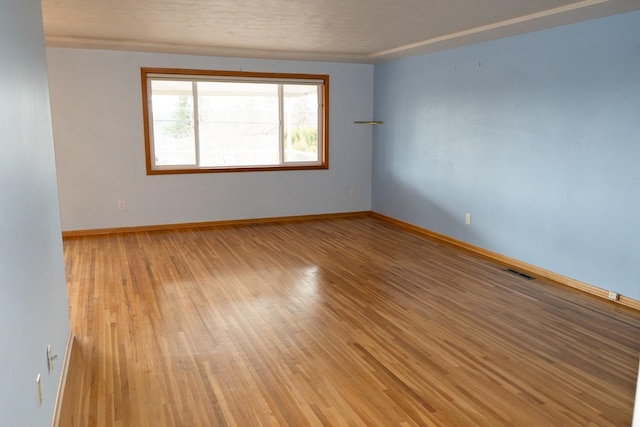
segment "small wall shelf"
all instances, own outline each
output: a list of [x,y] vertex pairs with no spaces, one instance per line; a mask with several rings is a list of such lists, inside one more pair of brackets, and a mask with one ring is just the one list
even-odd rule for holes
[[383,121],[369,120],[371,121],[354,121],[354,124],[360,124],[375,125],[379,125],[383,124]]

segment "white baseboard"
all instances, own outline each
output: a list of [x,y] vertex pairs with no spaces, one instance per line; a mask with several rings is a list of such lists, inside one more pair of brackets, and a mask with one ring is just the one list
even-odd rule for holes
[[75,340],[71,330],[69,332],[65,350],[60,380],[55,403],[53,416],[52,418],[51,427],[58,427],[60,420],[60,414],[66,386],[66,382],[72,353]]

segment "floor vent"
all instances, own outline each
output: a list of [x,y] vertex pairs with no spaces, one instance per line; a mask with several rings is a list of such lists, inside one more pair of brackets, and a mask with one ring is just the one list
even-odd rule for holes
[[506,271],[520,276],[528,280],[534,280],[535,278],[526,274],[520,272],[513,269],[508,269],[504,271]]

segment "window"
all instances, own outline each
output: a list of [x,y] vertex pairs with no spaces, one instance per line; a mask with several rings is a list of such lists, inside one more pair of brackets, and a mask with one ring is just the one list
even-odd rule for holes
[[166,69],[141,68],[147,174],[277,170],[328,169],[328,75],[318,75]]

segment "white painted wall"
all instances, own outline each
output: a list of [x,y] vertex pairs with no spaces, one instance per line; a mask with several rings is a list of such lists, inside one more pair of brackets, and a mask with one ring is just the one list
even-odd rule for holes
[[[69,328],[60,222],[50,115],[46,64],[40,0],[0,0],[0,138],[2,149],[0,159],[0,426],[46,426],[50,424],[61,373],[62,358]],[[47,373],[46,354],[47,343],[59,356],[53,374]],[[38,409],[36,395],[36,375],[41,374],[43,405]]]
[[[63,230],[73,230],[285,216],[371,210],[371,126],[353,125],[354,120],[371,119],[373,106],[373,69],[372,65],[264,60],[55,48],[49,48],[47,52],[49,66],[54,134]],[[330,170],[145,176],[140,67],[164,67],[323,74],[330,74]],[[127,200],[127,210],[123,212],[117,210],[118,199]],[[347,194],[349,188],[356,189],[356,199],[348,199]]]

